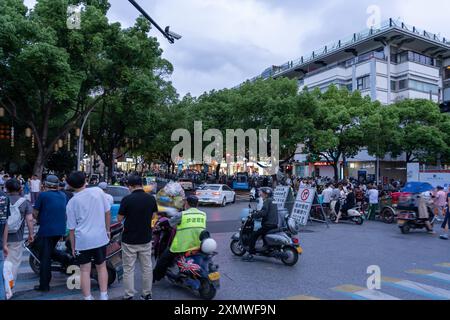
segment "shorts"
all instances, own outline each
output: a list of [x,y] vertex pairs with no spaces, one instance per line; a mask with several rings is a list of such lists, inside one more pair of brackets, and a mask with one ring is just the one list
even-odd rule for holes
[[105,245],[105,246],[97,248],[82,251],[78,251],[76,254],[76,262],[81,265],[88,264],[92,262],[92,260],[94,261],[95,265],[100,265],[106,261],[106,251],[107,245]]

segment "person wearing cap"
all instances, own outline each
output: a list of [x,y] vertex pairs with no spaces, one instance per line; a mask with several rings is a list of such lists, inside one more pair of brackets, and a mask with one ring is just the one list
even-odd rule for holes
[[155,281],[161,280],[165,275],[167,270],[170,266],[177,255],[192,251],[199,250],[201,246],[200,234],[206,229],[206,225],[207,217],[206,213],[197,209],[199,200],[196,196],[188,196],[184,202],[185,210],[182,212],[172,217],[169,221],[170,227],[176,227],[176,233],[170,247],[166,249],[157,261],[156,267],[153,272],[153,277]]
[[124,230],[122,236],[122,257],[124,274],[123,279],[125,293],[123,297],[124,301],[133,299],[135,294],[134,279],[136,261],[138,260],[142,274],[142,289],[141,300],[152,300],[152,285],[153,281],[152,258],[152,236],[151,221],[153,216],[158,210],[156,200],[152,195],[146,193],[143,188],[142,178],[137,175],[130,175],[127,180],[127,184],[131,192],[131,194],[123,198],[121,202],[118,214],[118,222],[124,221]]
[[270,231],[278,228],[278,210],[277,206],[273,201],[273,193],[271,189],[266,187],[260,189],[260,195],[263,200],[263,204],[262,209],[251,215],[254,219],[262,218],[261,224],[261,228],[254,232],[253,233],[249,242],[249,254],[243,259],[246,261],[253,261],[254,257],[253,256],[256,252],[255,248],[257,239],[260,237],[264,237]]
[[66,212],[67,198],[65,194],[59,190],[60,181],[55,175],[48,175],[44,183],[45,191],[40,193],[34,205],[34,218],[39,222],[39,228],[35,241],[39,248],[40,272],[40,283],[34,289],[38,291],[46,292],[50,290],[51,272],[51,256],[58,242],[66,233]]

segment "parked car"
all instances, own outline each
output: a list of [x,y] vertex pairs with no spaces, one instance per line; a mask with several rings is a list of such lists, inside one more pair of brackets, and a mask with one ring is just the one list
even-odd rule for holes
[[228,203],[235,203],[236,198],[236,194],[231,188],[226,185],[220,184],[206,184],[197,189],[196,195],[199,199],[199,204],[215,204],[220,205],[224,207]]

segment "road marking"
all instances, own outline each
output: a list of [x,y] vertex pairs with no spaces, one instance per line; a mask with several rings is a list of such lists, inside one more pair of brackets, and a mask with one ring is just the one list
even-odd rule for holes
[[386,285],[400,289],[402,289],[418,295],[437,300],[450,300],[450,291],[443,289],[424,284],[419,283],[407,280],[398,279],[394,278],[383,277],[382,282]]
[[421,276],[429,277],[432,278],[444,281],[450,283],[450,275],[445,273],[437,272],[431,270],[417,269],[412,269],[414,270],[410,270],[406,271],[406,273],[415,274]]
[[322,299],[313,296],[303,295],[297,295],[299,296],[294,296],[286,298],[285,300],[320,300]]
[[361,287],[353,285],[342,285],[337,287],[332,288],[332,290],[339,292],[358,300],[400,300],[400,299],[391,295],[385,293],[378,290],[374,290]]

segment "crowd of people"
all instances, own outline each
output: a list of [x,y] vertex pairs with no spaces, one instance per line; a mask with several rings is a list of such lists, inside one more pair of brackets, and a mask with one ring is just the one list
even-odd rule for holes
[[[106,265],[107,249],[111,239],[111,207],[113,203],[112,197],[105,192],[107,183],[102,181],[95,187],[89,187],[90,182],[84,172],[73,172],[62,181],[55,175],[47,175],[42,183],[36,176],[31,179],[40,189],[34,189],[37,194],[25,193],[24,186],[26,182],[5,174],[2,176],[3,184],[0,193],[0,247],[4,250],[0,250],[0,301],[8,298],[5,291],[3,272],[4,262],[12,265],[12,283],[16,282],[24,248],[24,241],[38,246],[39,272],[39,282],[33,289],[45,293],[50,291],[52,256],[59,241],[66,238],[66,244],[80,269],[81,292],[85,300],[93,300],[91,289],[91,267],[96,268],[101,300],[108,300],[108,273]],[[124,225],[121,237],[121,247],[124,287],[124,301],[135,297],[134,276],[136,264],[140,264],[142,275],[142,300],[152,300],[152,284],[164,277],[166,270],[176,254],[200,247],[199,233],[206,229],[206,213],[197,209],[198,199],[194,196],[189,196],[183,199],[183,210],[169,222],[178,227],[171,246],[164,251],[153,271],[152,264],[152,219],[158,210],[156,198],[143,190],[143,178],[137,174],[127,174],[126,185],[132,193],[122,199],[118,213],[118,223]],[[25,226],[28,230],[28,237],[24,240]],[[196,217],[196,225],[191,225],[192,217]],[[35,233],[35,225],[39,226]],[[197,222],[202,220],[201,225]]]

